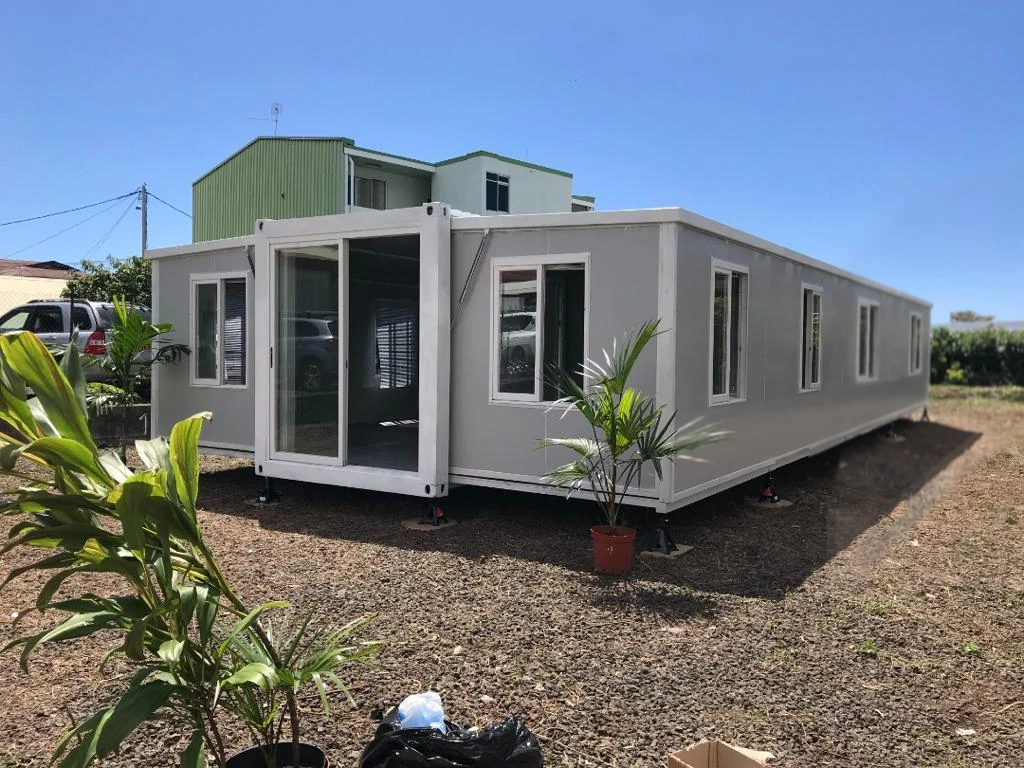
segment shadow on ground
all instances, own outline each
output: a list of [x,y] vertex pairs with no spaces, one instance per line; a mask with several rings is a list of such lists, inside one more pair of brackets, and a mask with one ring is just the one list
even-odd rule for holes
[[[779,599],[906,500],[914,496],[956,458],[967,451],[981,435],[936,423],[901,422],[898,430],[905,442],[889,443],[874,432],[820,455],[784,467],[775,474],[780,495],[794,502],[792,507],[766,510],[750,507],[745,499],[760,490],[751,485],[735,488],[670,514],[670,530],[677,541],[694,546],[694,550],[676,561],[638,558],[632,579],[644,583],[628,590],[610,585],[595,598],[631,606],[635,610],[664,611],[668,599],[675,613],[700,614],[710,609],[698,601],[688,607],[680,605],[678,589],[662,595],[657,584],[683,586],[696,591]],[[445,511],[458,524],[435,532],[408,531],[400,521],[420,516],[426,502],[410,497],[277,480],[282,502],[264,507],[251,501],[260,485],[249,467],[204,474],[200,503],[211,511],[255,519],[263,528],[421,551],[446,552],[470,559],[505,556],[567,568],[594,580],[588,528],[600,522],[593,501],[479,488],[457,488],[445,502]],[[649,510],[632,509],[629,522],[640,530],[639,539],[650,534],[659,517]]]

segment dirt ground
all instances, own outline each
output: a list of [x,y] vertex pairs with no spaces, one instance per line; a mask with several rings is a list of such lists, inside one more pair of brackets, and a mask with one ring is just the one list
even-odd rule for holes
[[[660,766],[666,753],[705,736],[774,752],[784,766],[1008,766],[1021,764],[1024,730],[1024,404],[950,398],[933,404],[930,423],[902,423],[904,442],[890,443],[873,434],[778,473],[779,489],[795,506],[764,511],[748,507],[739,488],[673,514],[671,531],[694,550],[676,561],[639,559],[630,578],[612,579],[592,574],[587,526],[597,522],[590,504],[464,488],[450,498],[446,510],[459,524],[435,533],[408,532],[399,523],[423,511],[414,499],[281,482],[282,502],[266,508],[247,503],[258,488],[249,465],[209,458],[201,485],[202,521],[228,572],[251,600],[278,596],[300,606],[317,606],[321,620],[339,623],[368,612],[379,615],[373,633],[387,644],[376,669],[349,672],[358,706],[350,709],[339,699],[327,718],[307,702],[307,736],[327,749],[335,765],[352,766],[375,729],[374,711],[418,690],[440,691],[450,720],[480,726],[519,712],[540,740],[548,766]],[[128,668],[101,675],[96,668],[105,646],[97,640],[39,651],[27,677],[10,651],[0,661],[0,768],[43,765],[62,730],[116,693]],[[144,725],[105,766],[176,766],[184,729],[172,721]],[[0,644],[16,636],[9,617],[29,605],[39,580],[26,578],[0,592]],[[0,575],[28,560],[20,551],[3,558]],[[648,530],[653,516],[638,512],[632,522]],[[30,630],[39,619],[30,615],[19,629]]]

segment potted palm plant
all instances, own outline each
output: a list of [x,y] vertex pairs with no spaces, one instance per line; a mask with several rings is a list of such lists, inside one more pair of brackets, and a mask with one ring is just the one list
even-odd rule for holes
[[630,488],[638,481],[645,466],[652,467],[658,478],[662,478],[662,462],[694,458],[689,452],[723,438],[726,433],[709,428],[693,429],[695,421],[675,429],[675,412],[665,419],[664,407],[656,403],[653,397],[628,385],[631,373],[643,350],[658,333],[659,320],[651,320],[621,340],[615,340],[610,351],[604,350],[604,365],[590,358],[583,365],[584,386],[578,383],[578,375],[555,366],[549,367],[548,378],[562,395],[550,408],[579,413],[590,427],[590,435],[566,438],[546,438],[538,442],[540,447],[563,447],[577,454],[575,459],[553,469],[542,477],[550,484],[570,488],[570,493],[588,486],[607,522],[591,528],[596,571],[618,575],[631,569],[635,530],[620,524],[623,501]]
[[[185,768],[204,767],[207,752],[219,768],[227,766],[228,750],[218,718],[233,711],[227,689],[238,689],[261,672],[240,662],[238,649],[248,643],[270,661],[292,729],[291,764],[299,765],[297,690],[312,680],[324,697],[323,676],[341,686],[332,670],[350,658],[364,659],[365,651],[337,643],[337,634],[310,638],[282,655],[259,620],[267,610],[288,606],[278,600],[249,609],[235,592],[205,540],[196,515],[199,474],[198,438],[206,413],[175,424],[168,442],[160,438],[135,443],[145,469],[132,472],[115,452],[99,450],[91,437],[86,415],[86,391],[77,348],[73,342],[62,356],[60,367],[43,344],[31,333],[0,336],[0,420],[7,429],[0,436],[0,473],[22,481],[0,512],[16,519],[0,555],[16,547],[36,548],[48,555],[9,572],[4,584],[29,572],[51,574],[40,587],[34,608],[40,612],[52,610],[67,616],[42,632],[18,638],[6,647],[21,647],[22,668],[39,645],[113,631],[122,639],[104,658],[121,655],[136,669],[119,700],[76,725],[58,743],[54,757],[65,768],[83,768],[110,753],[142,722],[167,711],[190,724],[191,737],[179,763]],[[86,591],[56,600],[57,593],[72,590],[78,574],[105,573],[117,577],[126,594],[105,596]]]

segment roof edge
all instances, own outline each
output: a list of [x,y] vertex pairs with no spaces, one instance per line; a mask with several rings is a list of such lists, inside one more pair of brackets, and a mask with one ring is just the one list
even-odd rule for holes
[[569,178],[573,178],[572,173],[502,155],[486,150],[477,150],[469,153],[437,162],[434,165],[439,167],[445,165],[463,161],[478,157],[488,157],[530,169],[553,174]]
[[778,256],[798,264],[811,267],[880,292],[910,301],[930,309],[934,306],[932,302],[877,282],[751,234],[681,208],[680,207],[587,212],[489,215],[477,217],[453,218],[451,226],[453,231],[517,229],[526,230],[553,227],[616,226],[673,223]]
[[221,161],[192,182],[193,187],[206,178],[257,143],[263,141],[338,141],[344,146],[354,146],[355,142],[351,138],[339,136],[258,136],[253,139]]

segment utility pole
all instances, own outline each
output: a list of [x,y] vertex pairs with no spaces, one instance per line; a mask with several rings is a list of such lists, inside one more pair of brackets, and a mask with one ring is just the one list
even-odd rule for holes
[[146,184],[144,183],[140,186],[139,194],[141,217],[141,227],[142,249],[139,257],[144,257],[148,242],[148,196]]

